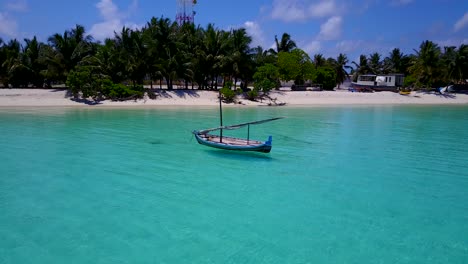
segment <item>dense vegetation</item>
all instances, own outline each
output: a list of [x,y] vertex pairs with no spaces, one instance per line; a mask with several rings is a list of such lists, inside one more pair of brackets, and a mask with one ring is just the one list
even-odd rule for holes
[[[53,84],[66,84],[75,96],[121,99],[143,95],[143,84],[158,85],[166,84],[168,89],[172,89],[176,86],[188,89],[217,89],[223,87],[229,87],[234,90],[246,91],[247,84],[254,87],[248,96],[254,98],[261,90],[266,92],[279,86],[279,81],[293,80],[298,86],[310,81],[330,90],[343,83],[350,71],[354,79],[360,74],[405,73],[407,86],[431,87],[452,82],[456,83],[465,82],[468,77],[468,46],[464,44],[459,47],[446,47],[442,49],[433,42],[424,40],[415,54],[406,55],[396,48],[384,58],[378,53],[360,56],[359,62],[350,62],[345,54],[339,54],[337,58],[324,58],[322,54],[317,54],[312,58],[297,46],[288,34],[284,33],[279,40],[275,35],[276,49],[265,50],[261,47],[251,48],[252,39],[243,28],[228,31],[220,30],[210,24],[205,28],[189,24],[179,25],[167,18],[153,18],[140,30],[132,30],[125,27],[112,38],[101,43],[93,40],[80,25],[61,34],[55,34],[49,37],[47,43],[43,43],[34,38],[24,40],[23,44],[14,38],[5,44],[0,38],[0,82],[5,87],[49,87]],[[240,81],[241,87],[236,86]],[[233,82],[226,85],[226,81]]]

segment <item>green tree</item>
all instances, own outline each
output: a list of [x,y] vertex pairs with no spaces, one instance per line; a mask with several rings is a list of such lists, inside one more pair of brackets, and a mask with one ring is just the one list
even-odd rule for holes
[[51,80],[64,82],[67,78],[68,73],[72,70],[86,57],[94,54],[96,46],[92,42],[92,38],[90,35],[86,35],[85,28],[80,25],[76,25],[76,27],[70,30],[65,31],[62,35],[57,33],[48,38],[49,45],[41,49],[41,61],[49,67],[43,73],[50,83]]
[[230,35],[230,46],[228,49],[228,54],[227,56],[229,61],[228,63],[227,72],[228,76],[232,76],[234,79],[234,88],[236,88],[236,84],[239,79],[244,80],[244,81],[252,78],[253,72],[250,46],[252,39],[247,33],[245,29],[241,28],[232,31]]
[[430,88],[434,86],[439,84],[442,78],[441,59],[441,51],[438,45],[431,41],[424,41],[420,46],[419,50],[414,52],[416,52],[416,56],[409,69],[411,73],[415,76],[417,81],[417,85],[421,85],[425,87]]
[[409,67],[410,57],[405,55],[398,48],[394,48],[389,54],[388,57],[385,58],[383,62],[383,66],[385,73],[402,73],[406,75],[408,74],[407,68]]
[[119,34],[115,34],[115,42],[116,48],[119,53],[119,59],[125,67],[123,73],[126,78],[132,81],[133,85],[142,84],[147,71],[146,46],[143,41],[143,36],[141,31],[128,29],[130,28],[123,27],[121,32]]
[[196,58],[193,53],[201,42],[197,35],[199,28],[196,28],[193,23],[184,23],[179,29],[178,40],[179,44],[179,48],[180,60],[178,74],[180,77],[184,79],[185,84],[185,88],[187,89],[190,81],[193,89],[193,83],[195,79],[195,68]]
[[227,54],[230,42],[229,41],[229,33],[221,30],[217,30],[212,24],[209,24],[205,32],[204,37],[202,50],[206,57],[205,65],[207,66],[207,70],[209,70],[207,78],[211,81],[211,88],[217,89],[218,79],[223,73],[229,60],[227,57]]
[[352,70],[352,78],[354,82],[356,82],[358,78],[359,75],[367,74],[371,73],[371,69],[368,63],[368,60],[366,56],[364,55],[360,55],[359,62],[359,63],[354,62],[356,61],[352,61],[352,63],[355,67]]
[[324,67],[319,67],[314,73],[314,75],[312,79],[314,83],[319,84],[321,84],[323,89],[326,90],[333,90],[336,84],[336,74],[334,69],[330,67],[326,66]]
[[7,44],[2,47],[4,59],[1,64],[3,74],[1,82],[7,87],[10,85],[13,87],[26,87],[29,83],[29,71],[26,65],[25,58],[23,54],[21,49],[21,45],[16,39],[12,39]]
[[275,55],[269,52],[269,50],[265,50],[260,46],[258,46],[253,49],[252,59],[255,66],[258,67],[267,64],[267,63],[274,64],[276,63],[276,59]]
[[106,39],[103,44],[98,46],[95,56],[89,56],[83,59],[80,65],[85,66],[89,66],[94,72],[98,72],[102,77],[110,80],[115,83],[119,83],[127,79],[126,68],[126,61],[122,60],[120,56],[120,51],[117,46],[115,39]]
[[285,81],[294,80],[296,85],[302,85],[306,80],[310,80],[313,76],[314,68],[311,60],[307,53],[300,49],[295,49],[290,52],[280,52],[278,55],[278,63],[279,75],[280,79]]
[[2,85],[6,87],[6,85],[4,82],[6,78],[6,71],[4,66],[3,65],[6,59],[6,54],[3,40],[4,39],[0,38],[0,81]]
[[372,74],[381,74],[383,71],[383,64],[381,60],[381,56],[379,53],[375,52],[375,53],[370,54],[368,61],[368,65],[369,69]]
[[314,57],[314,61],[313,59],[315,67],[315,68],[324,67],[326,64],[326,60],[323,55],[324,54],[315,54]]
[[296,43],[292,40],[290,35],[287,33],[283,33],[280,41],[275,34],[275,38],[276,50],[270,50],[270,52],[274,54],[278,54],[281,52],[290,52],[295,49],[297,48],[297,47]]
[[87,98],[91,97],[95,99],[100,96],[101,77],[100,79],[98,74],[93,73],[92,68],[85,66],[78,66],[68,74],[66,84],[69,88],[72,94],[76,99],[81,97],[83,98]]
[[275,65],[268,63],[264,65],[259,67],[253,77],[254,79],[254,90],[259,91],[268,92],[273,89],[277,87],[278,84],[279,72],[278,68]]
[[336,78],[336,84],[339,90],[340,86],[349,76],[348,72],[345,70],[350,68],[351,67],[347,65],[348,63],[347,55],[340,53],[337,58],[333,65],[335,70]]
[[453,79],[458,80],[459,83],[466,83],[468,79],[468,45],[466,44],[461,44],[458,50],[457,56],[456,65],[454,72]]
[[33,84],[34,87],[43,87],[44,82],[44,78],[41,72],[46,69],[47,66],[42,63],[40,57],[41,49],[43,48],[44,44],[38,41],[35,36],[31,39],[25,39],[25,46],[23,54],[24,56],[24,64],[27,69],[28,73],[27,79],[29,83]]
[[454,46],[448,47],[444,47],[444,52],[441,56],[441,61],[444,66],[445,80],[447,82],[462,83],[466,81],[464,81],[468,76],[468,45],[462,44],[458,49]]

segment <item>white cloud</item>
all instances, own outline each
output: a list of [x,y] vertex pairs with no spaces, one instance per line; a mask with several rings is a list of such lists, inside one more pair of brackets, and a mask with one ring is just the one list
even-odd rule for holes
[[461,18],[455,23],[454,28],[455,31],[459,31],[460,30],[468,25],[468,12],[466,12],[462,18]]
[[15,19],[11,17],[6,13],[4,13],[0,12],[0,35],[4,35],[11,38],[16,38],[18,34],[18,25]]
[[313,17],[325,17],[330,16],[336,14],[338,9],[334,1],[321,1],[321,2],[313,4],[311,4],[308,8],[309,14]]
[[132,2],[129,8],[126,12],[121,12],[115,3],[111,0],[101,0],[95,5],[99,10],[100,14],[104,21],[93,25],[91,28],[90,33],[95,39],[99,40],[103,40],[106,38],[110,38],[114,36],[114,32],[120,32],[124,26],[129,28],[134,29],[142,27],[133,22],[123,21],[123,19],[127,18],[133,11],[137,9],[138,2],[136,0],[132,1]]
[[18,23],[16,17],[11,14],[19,12],[24,12],[28,11],[28,5],[26,0],[17,0],[15,1],[10,1],[5,3],[4,6],[5,11],[0,11],[0,36],[3,35],[9,38],[17,38],[20,36]]
[[345,40],[341,41],[336,44],[336,48],[337,52],[342,53],[349,53],[357,51],[361,49],[362,49],[364,42],[360,40]]
[[468,39],[447,39],[445,40],[435,40],[434,42],[438,44],[441,47],[448,47],[453,46],[457,47],[457,48],[463,44],[467,44],[468,43]]
[[340,37],[341,36],[342,28],[341,30],[342,22],[342,18],[339,16],[334,16],[330,18],[322,25],[321,24],[320,31],[318,38],[322,40],[334,40]]
[[28,4],[26,0],[15,0],[17,1],[12,1],[7,3],[6,5],[6,9],[11,11],[20,12],[25,12],[29,10]]
[[114,32],[119,32],[122,28],[123,26],[120,20],[116,19],[112,20],[108,20],[101,23],[94,24],[91,28],[90,33],[94,38],[98,40],[102,40],[107,38],[111,38],[114,36]]
[[273,19],[281,20],[286,22],[301,21],[305,21],[311,18],[320,18],[330,16],[339,12],[339,9],[336,4],[334,0],[301,0],[274,0],[271,15]]
[[252,41],[251,46],[254,47],[260,46],[264,46],[265,40],[264,32],[263,31],[258,23],[250,21],[248,21],[244,23],[244,26],[248,34],[248,35],[252,37]]
[[306,53],[311,54],[317,54],[321,49],[321,43],[318,41],[314,40],[306,44],[303,49]]
[[102,17],[106,20],[110,20],[117,19],[118,15],[119,17],[119,12],[118,7],[111,1],[113,0],[101,0],[96,6],[99,10]]
[[286,22],[299,21],[303,21],[307,19],[306,14],[304,8],[301,8],[296,1],[291,1],[275,0],[273,3],[272,18],[282,20]]

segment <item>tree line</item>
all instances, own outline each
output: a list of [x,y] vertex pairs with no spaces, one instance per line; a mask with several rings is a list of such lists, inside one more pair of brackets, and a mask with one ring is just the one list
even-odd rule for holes
[[157,85],[167,85],[167,89],[173,89],[176,84],[187,89],[216,89],[228,83],[234,86],[240,81],[243,85],[239,88],[245,90],[247,85],[253,85],[255,91],[266,91],[279,87],[279,81],[294,81],[298,86],[308,81],[318,84],[329,90],[343,83],[350,74],[354,80],[361,74],[403,73],[406,77],[406,86],[431,87],[436,85],[465,82],[468,77],[468,47],[465,43],[457,47],[440,47],[432,41],[423,41],[414,54],[404,54],[396,47],[385,57],[378,53],[367,55],[361,55],[358,62],[348,60],[346,54],[340,54],[335,58],[326,58],[321,54],[317,54],[312,57],[298,47],[289,34],[284,33],[279,40],[275,35],[276,49],[264,49],[260,46],[251,49],[252,39],[243,28],[228,30],[220,30],[210,23],[206,28],[188,23],[181,25],[167,18],[152,18],[143,28],[135,30],[124,27],[112,37],[102,42],[94,41],[91,36],[86,34],[85,28],[79,25],[61,34],[57,33],[49,37],[46,43],[38,41],[36,37],[25,39],[23,43],[13,39],[6,43],[0,39],[0,83],[5,87],[49,87],[53,84],[61,83],[67,85],[75,95],[99,97],[120,97],[142,92],[142,84]]

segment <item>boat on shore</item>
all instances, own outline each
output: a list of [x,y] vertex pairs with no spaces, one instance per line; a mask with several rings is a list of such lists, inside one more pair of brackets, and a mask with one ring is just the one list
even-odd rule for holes
[[[200,130],[195,130],[191,133],[193,133],[198,143],[206,146],[226,150],[249,151],[268,153],[272,150],[272,136],[269,136],[267,140],[265,141],[254,140],[250,139],[250,125],[256,125],[276,120],[284,118],[282,117],[278,117],[262,120],[227,126],[223,126],[221,94],[220,95],[220,126],[215,128]],[[243,127],[247,127],[247,138],[240,138],[227,136],[223,136],[223,130],[232,130],[241,128]],[[214,134],[215,131],[219,131],[219,134]]]
[[402,95],[410,95],[411,93],[411,91],[399,91],[399,94]]
[[350,84],[357,91],[362,91],[360,90],[367,91],[387,91],[398,92],[399,88],[403,86],[404,78],[404,74],[395,74],[379,75],[368,74],[364,75],[359,75],[357,81]]

